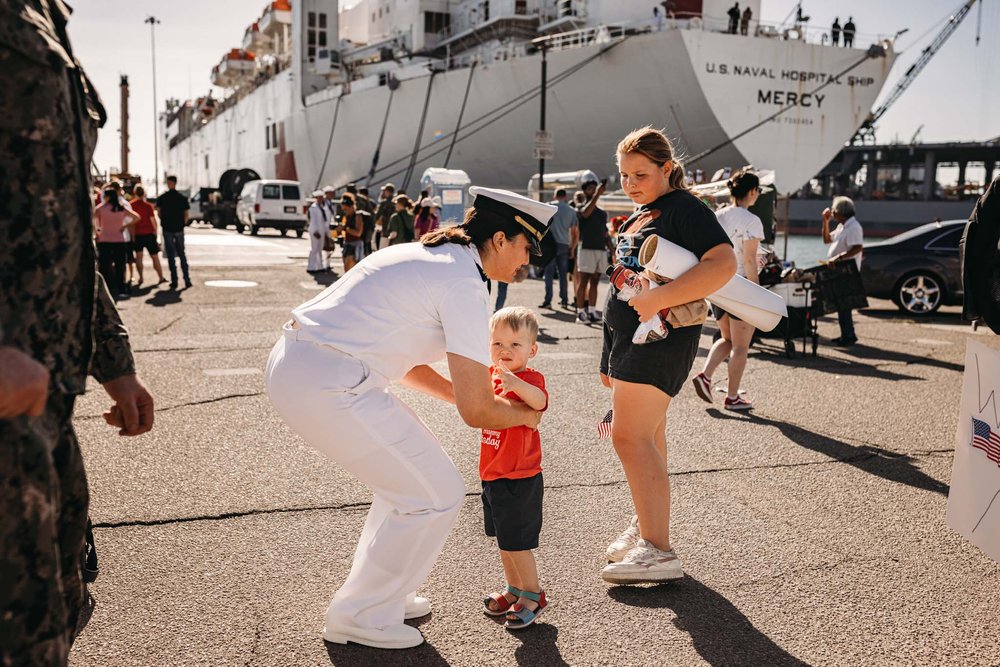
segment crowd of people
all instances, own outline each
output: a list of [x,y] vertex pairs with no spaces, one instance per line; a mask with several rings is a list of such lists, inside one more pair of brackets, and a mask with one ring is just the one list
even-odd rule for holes
[[184,244],[184,231],[188,221],[190,205],[187,198],[176,189],[178,179],[174,176],[167,176],[167,191],[152,201],[148,200],[145,188],[141,185],[133,186],[131,197],[127,196],[120,181],[114,180],[94,188],[93,226],[97,250],[97,257],[99,270],[114,300],[130,298],[133,287],[141,287],[144,282],[144,252],[148,254],[157,276],[157,285],[166,283],[160,259],[161,248],[158,239],[158,231],[162,235],[170,276],[170,290],[176,290],[179,286],[177,263],[179,259],[185,289],[193,287]]
[[338,199],[336,189],[331,186],[312,192],[314,202],[307,208],[308,229],[311,245],[307,271],[311,273],[323,273],[332,271],[331,259],[336,247],[340,246],[345,273],[376,250],[416,240],[440,226],[441,199],[437,196],[431,197],[427,191],[422,191],[415,201],[404,193],[397,193],[393,183],[383,184],[377,201],[370,197],[368,188],[351,183],[347,185],[343,194]]

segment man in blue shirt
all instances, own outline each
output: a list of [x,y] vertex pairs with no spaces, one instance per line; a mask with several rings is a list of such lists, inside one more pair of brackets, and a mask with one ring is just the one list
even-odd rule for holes
[[550,308],[553,294],[553,281],[554,275],[558,270],[559,282],[560,305],[565,308],[569,308],[567,279],[568,267],[571,251],[571,247],[575,247],[577,224],[578,226],[577,212],[567,203],[567,191],[561,188],[555,191],[555,204],[558,208],[549,225],[549,232],[557,248],[555,257],[544,267],[545,294],[543,303],[538,307],[545,308]]

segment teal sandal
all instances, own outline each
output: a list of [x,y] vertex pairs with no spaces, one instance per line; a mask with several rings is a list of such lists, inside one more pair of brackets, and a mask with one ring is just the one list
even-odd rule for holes
[[[516,602],[518,597],[525,594],[520,590],[508,584],[505,592],[496,592],[491,594],[483,599],[484,611],[485,615],[496,617],[505,615]],[[507,594],[508,593],[514,596],[514,600],[508,599]],[[492,602],[496,607],[491,607]]]
[[506,615],[506,619],[505,628],[511,630],[517,630],[525,628],[533,624],[540,616],[547,606],[546,598],[544,590],[537,593],[525,591],[519,591],[520,596],[538,603],[538,607],[534,610],[530,610],[523,606],[516,603],[512,605]]

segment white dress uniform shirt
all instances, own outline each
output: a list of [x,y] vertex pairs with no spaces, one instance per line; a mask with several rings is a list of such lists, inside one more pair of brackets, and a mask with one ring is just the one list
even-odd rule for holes
[[412,367],[441,361],[451,352],[489,366],[489,293],[477,265],[482,265],[476,247],[447,243],[437,247],[427,247],[420,244],[400,244],[371,255],[322,293],[292,311],[301,337],[334,348],[363,361],[375,372],[390,381],[400,380]]
[[[308,231],[311,244],[307,270],[312,271],[319,271],[325,269],[323,251],[324,235],[329,234],[329,214],[325,205],[314,202],[308,209]],[[314,235],[319,233],[319,239]]]
[[[846,222],[838,224],[836,228],[831,231],[830,235],[833,241],[830,246],[828,252],[828,257],[831,258],[847,251],[851,246],[858,245],[863,245],[863,232],[862,227],[856,217],[852,216]],[[859,272],[862,265],[862,254],[864,253],[860,252],[852,258],[856,261]]]

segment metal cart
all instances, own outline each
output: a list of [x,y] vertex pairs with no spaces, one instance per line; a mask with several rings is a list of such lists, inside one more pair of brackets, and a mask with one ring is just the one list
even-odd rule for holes
[[802,338],[802,353],[804,357],[811,340],[811,354],[816,357],[819,339],[817,325],[818,315],[814,312],[815,298],[815,291],[810,281],[778,283],[768,286],[768,289],[780,295],[785,301],[788,313],[771,332],[756,331],[755,336],[761,338],[782,338],[786,357],[793,358],[796,340]]

